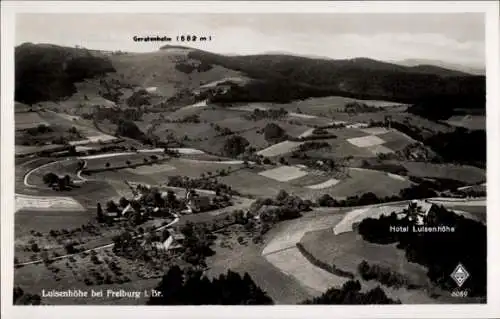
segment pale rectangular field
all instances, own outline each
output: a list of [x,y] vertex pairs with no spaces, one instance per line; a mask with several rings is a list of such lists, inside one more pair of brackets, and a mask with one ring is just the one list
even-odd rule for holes
[[348,142],[358,147],[368,147],[378,145],[385,143],[385,141],[378,137],[373,135],[370,135],[366,136],[347,139]]
[[15,205],[16,211],[21,210],[68,210],[83,211],[85,210],[80,203],[70,197],[41,197],[22,195],[16,194],[15,198],[16,202]]
[[298,167],[292,166],[283,166],[265,171],[259,173],[259,175],[270,178],[276,180],[280,182],[285,182],[293,180],[304,176],[308,174],[307,172],[302,169]]
[[391,130],[388,129],[383,127],[371,127],[362,129],[359,130],[367,134],[374,135],[378,135],[390,132]]
[[265,149],[259,151],[259,152],[256,153],[265,157],[271,157],[278,156],[289,153],[293,151],[299,147],[300,145],[304,143],[305,142],[301,142],[283,141],[285,142],[278,143],[271,146]]
[[269,255],[265,256],[266,260],[286,274],[293,277],[306,287],[313,289],[319,293],[324,292],[330,288],[342,286],[348,279],[344,277],[340,277],[332,274],[320,268],[315,266],[308,261],[296,247]]

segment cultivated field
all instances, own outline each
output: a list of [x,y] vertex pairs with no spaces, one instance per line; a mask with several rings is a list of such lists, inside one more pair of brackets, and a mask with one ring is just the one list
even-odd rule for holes
[[337,276],[318,267],[310,263],[297,248],[293,247],[292,248],[266,255],[265,256],[266,260],[268,261],[287,275],[291,276],[305,286],[312,289],[316,292],[315,296],[320,295],[330,288],[335,287],[341,287],[348,279],[344,277]]
[[299,142],[285,141],[273,145],[269,147],[258,152],[256,153],[265,157],[274,157],[279,156],[290,153],[295,150],[302,144],[305,142]]
[[49,123],[44,120],[40,117],[39,113],[35,112],[29,112],[17,113],[16,111],[15,116],[15,129],[18,130],[23,130],[36,127],[39,125],[49,125]]
[[21,210],[30,210],[53,211],[81,211],[85,210],[83,206],[74,199],[70,197],[52,197],[30,196],[26,195],[16,194],[16,201],[15,208],[16,206],[16,211]]
[[259,175],[269,178],[273,179],[280,182],[285,182],[293,180],[307,175],[307,171],[295,166],[282,166],[264,171],[259,173]]
[[[304,286],[292,277],[282,272],[261,255],[261,245],[253,244],[241,230],[236,231],[233,225],[225,234],[218,234],[215,244],[211,248],[217,253],[213,256],[208,258],[207,263],[209,267],[206,273],[208,277],[217,277],[219,274],[226,273],[228,269],[242,273],[248,272],[257,285],[267,292],[272,299],[278,304],[294,304],[302,301],[314,295],[315,291]],[[236,238],[242,234],[246,240],[240,244]]]
[[362,147],[363,148],[378,145],[385,143],[386,142],[382,139],[374,135],[369,135],[361,137],[348,139],[347,141],[352,144],[358,147]]
[[355,195],[361,195],[364,193],[371,192],[380,197],[395,195],[399,194],[399,191],[412,185],[410,181],[395,179],[390,177],[384,172],[360,169],[349,169],[347,178],[343,179],[327,192],[334,197],[345,197]]
[[486,128],[486,118],[485,116],[473,115],[457,115],[449,118],[446,122],[447,123],[453,126],[459,127],[463,127],[472,130],[485,130]]
[[17,238],[23,236],[29,235],[32,230],[37,232],[46,233],[53,229],[74,228],[81,226],[96,218],[96,210],[94,209],[64,211],[60,210],[43,210],[23,209],[15,212],[15,218],[14,222],[15,236]]
[[[410,281],[415,284],[427,284],[427,269],[419,264],[411,263],[407,261],[404,250],[398,249],[393,245],[382,245],[374,244],[364,241],[361,236],[353,232],[337,235],[330,229],[309,232],[305,234],[301,241],[302,246],[317,259],[329,265],[334,265],[339,269],[350,272],[359,276],[357,269],[358,265],[364,260],[371,264],[377,264],[383,266],[390,267],[393,271],[407,276]],[[411,293],[428,300],[432,299],[422,291],[412,290]],[[409,300],[401,300],[405,303]]]

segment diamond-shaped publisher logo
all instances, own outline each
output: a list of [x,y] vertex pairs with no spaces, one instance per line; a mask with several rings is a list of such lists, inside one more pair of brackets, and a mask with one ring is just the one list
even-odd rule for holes
[[451,275],[452,279],[456,282],[459,287],[461,287],[464,283],[470,276],[469,274],[463,265],[459,263]]

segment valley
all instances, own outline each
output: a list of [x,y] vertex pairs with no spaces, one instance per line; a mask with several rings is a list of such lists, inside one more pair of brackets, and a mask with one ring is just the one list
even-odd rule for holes
[[[471,231],[477,246],[486,241],[486,154],[485,115],[480,115],[483,78],[463,73],[443,76],[438,71],[422,71],[375,61],[320,60],[282,56],[225,56],[194,49],[165,47],[150,53],[105,52],[54,46],[24,44],[16,48],[16,62],[15,145],[15,236],[14,285],[42,304],[81,304],[78,298],[40,298],[42,289],[167,289],[181,277],[198,286],[209,291],[208,283],[233,277],[237,285],[251,286],[261,304],[298,304],[318,298],[331,289],[340,289],[356,280],[363,294],[380,288],[384,297],[402,304],[483,303],[486,297],[482,279],[486,272],[484,249],[471,246],[450,252],[450,263],[440,268],[438,255],[446,253],[442,245],[431,249],[427,258],[416,238],[387,235],[386,219],[396,223],[446,223],[457,226],[457,237]],[[470,281],[471,297],[460,299],[450,297],[454,282],[449,276],[459,259],[474,271]],[[85,300],[85,304],[171,304],[167,299],[96,298]],[[447,101],[461,95],[474,102],[468,109],[449,107]],[[442,101],[444,112],[437,118],[428,115],[430,108]],[[54,74],[49,82],[38,78],[37,67]],[[437,93],[434,85],[416,85],[429,80],[445,90]],[[463,86],[461,94],[452,94],[454,84]]]

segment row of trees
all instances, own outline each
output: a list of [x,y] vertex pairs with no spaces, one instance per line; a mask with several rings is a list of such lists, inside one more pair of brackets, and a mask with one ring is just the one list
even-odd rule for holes
[[182,176],[170,176],[167,183],[168,186],[194,189],[212,190],[219,194],[239,195],[239,193],[226,184],[221,183],[214,178],[210,178],[204,177],[196,179],[192,179],[188,177]]
[[264,119],[271,119],[276,120],[281,119],[287,116],[289,112],[284,109],[285,108],[261,110],[263,109],[256,108],[252,113],[245,115],[245,119],[246,118],[250,120],[257,121]]

